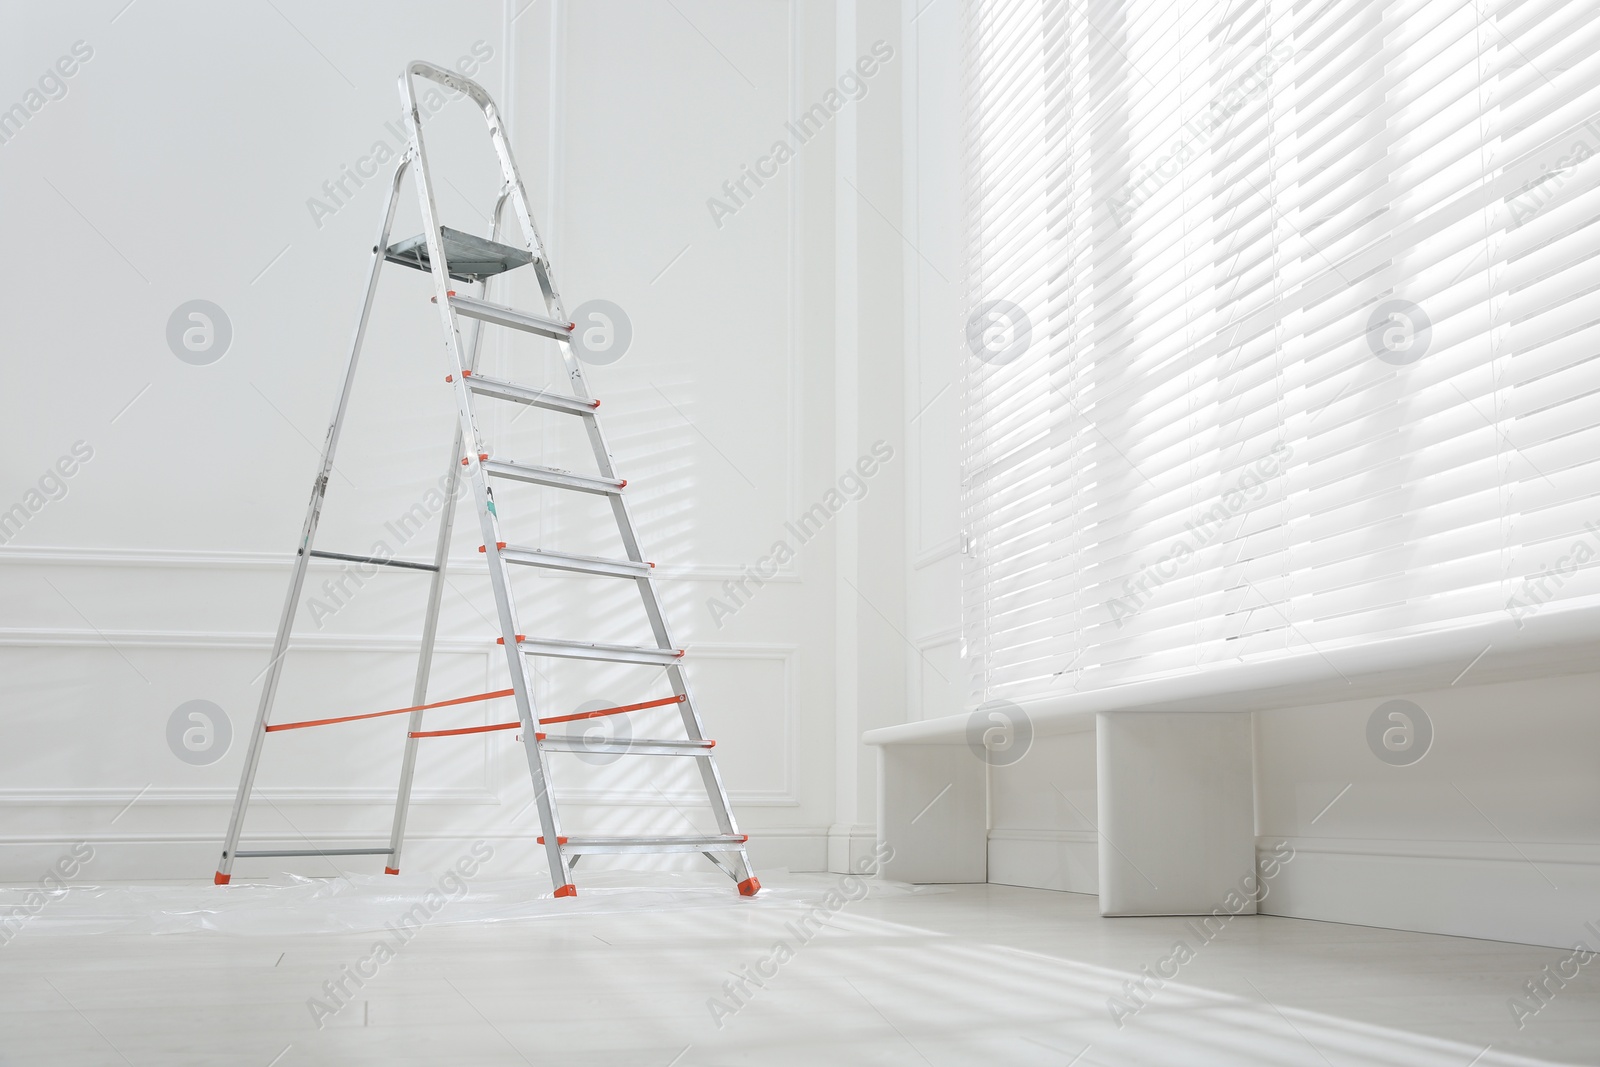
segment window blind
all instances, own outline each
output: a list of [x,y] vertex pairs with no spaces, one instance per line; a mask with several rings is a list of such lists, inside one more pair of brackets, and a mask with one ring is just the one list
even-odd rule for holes
[[969,0],[966,9],[967,366],[963,402],[964,630],[976,701],[1031,698],[1502,617],[1522,618],[1600,594],[1600,156],[1600,6],[1583,0],[1299,0]]

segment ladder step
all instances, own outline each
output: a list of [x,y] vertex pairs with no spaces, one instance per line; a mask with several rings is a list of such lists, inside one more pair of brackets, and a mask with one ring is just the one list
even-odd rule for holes
[[350,848],[346,849],[301,849],[279,850],[237,850],[234,854],[235,858],[264,858],[346,856],[391,855],[393,850],[386,848]]
[[582,475],[547,467],[502,460],[491,459],[483,462],[483,468],[487,474],[528,483],[603,495],[620,494],[627,483],[625,479],[611,479]]
[[494,324],[534,333],[560,340],[569,340],[574,324],[557,322],[551,319],[520,310],[461,295],[453,295],[448,298],[450,304],[459,314]]
[[613,645],[518,637],[518,647],[526,654],[546,657],[580,659],[668,666],[676,665],[684,654],[683,650]]
[[466,384],[475,394],[521,403],[554,411],[583,415],[591,415],[600,402],[550,392],[544,389],[522,385],[473,373],[466,376]]
[[[746,835],[698,835],[694,836],[645,836],[593,837],[571,836],[557,840],[566,855],[591,854],[738,852],[744,850],[748,839]],[[541,845],[545,839],[541,836],[537,840]]]
[[[530,252],[442,226],[441,235],[449,275],[457,280],[472,281],[532,263],[533,257]],[[426,272],[432,272],[426,235],[417,235],[389,246],[386,250],[385,260]]]
[[597,753],[611,753],[635,755],[679,755],[705,757],[711,756],[715,740],[656,740],[638,739],[616,740],[590,740],[580,736],[551,736],[539,733],[536,737],[542,750],[554,752]]
[[653,565],[647,562],[636,562],[554,552],[515,546],[508,546],[500,549],[500,558],[509,563],[598,575],[635,578],[648,577]]
[[431,572],[437,571],[438,567],[433,564],[393,559],[386,559],[361,555],[315,550],[309,552],[311,557],[369,564]]

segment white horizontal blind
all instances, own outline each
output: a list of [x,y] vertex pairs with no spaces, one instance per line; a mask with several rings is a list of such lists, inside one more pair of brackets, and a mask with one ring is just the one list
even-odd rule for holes
[[1600,33],[1600,7],[1589,0],[1192,0],[968,0],[968,233],[972,355],[965,385],[966,644],[979,700],[1038,696],[1541,610],[1600,590],[1600,158]]

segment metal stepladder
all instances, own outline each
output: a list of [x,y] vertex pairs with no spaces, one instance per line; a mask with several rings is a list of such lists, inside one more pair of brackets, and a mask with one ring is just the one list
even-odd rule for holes
[[[651,571],[640,550],[623,492],[628,482],[617,477],[578,359],[570,343],[574,323],[569,323],[497,109],[486,91],[472,80],[419,60],[404,70],[399,84],[411,138],[394,171],[361,311],[312,493],[215,881],[227,885],[236,859],[300,856],[387,856],[386,873],[398,875],[419,739],[521,728],[555,896],[574,896],[571,870],[584,854],[702,853],[735,881],[742,896],[760,890],[734,817],[682,665],[683,652],[671,639]],[[458,422],[450,455],[446,499],[432,565],[312,549],[382,265],[387,261],[429,272],[443,328]],[[311,557],[432,573],[411,707],[378,712],[268,725]],[[265,739],[272,732],[404,714],[408,723],[392,832],[387,847],[242,850],[238,847]],[[718,825],[718,833],[671,836],[565,836],[551,795],[548,753],[593,752],[693,758]],[[425,703],[459,485],[464,475],[478,519],[511,685],[500,691]],[[465,94],[482,109],[503,180],[489,240],[439,225],[414,82],[419,76]],[[508,568],[512,564],[632,580],[638,588],[655,646],[636,647],[525,637],[520,630]],[[627,559],[607,559],[508,545],[502,540],[490,478],[603,496],[610,502]],[[482,448],[474,411],[475,396],[519,404],[582,419],[598,465],[598,477],[494,458]],[[674,695],[666,698],[541,720],[534,705],[529,656],[661,666]],[[474,373],[485,323],[557,340],[572,390],[566,395]],[[539,726],[676,705],[686,734],[682,739],[605,741],[547,735]],[[422,731],[423,713],[429,709],[502,697],[514,698],[518,719],[513,722],[451,730]],[[485,301],[489,277],[522,266],[532,266],[547,308],[543,316]],[[402,181],[413,164],[424,233],[407,241],[389,244]],[[524,236],[524,248],[499,243],[499,218],[509,200]],[[451,279],[478,284],[477,296],[463,296],[450,289]],[[460,317],[476,319],[471,345],[462,345]]]

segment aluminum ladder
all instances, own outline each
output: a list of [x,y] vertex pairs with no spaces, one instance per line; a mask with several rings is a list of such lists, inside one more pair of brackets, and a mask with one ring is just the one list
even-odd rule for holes
[[[394,171],[346,368],[315,481],[215,881],[228,885],[237,859],[302,856],[385,856],[388,874],[398,874],[418,745],[421,739],[521,728],[555,897],[576,895],[571,873],[580,856],[589,854],[702,853],[735,881],[742,896],[760,890],[734,817],[682,665],[683,651],[671,638],[651,571],[640,549],[626,501],[627,480],[618,477],[571,340],[574,324],[569,322],[498,111],[488,93],[474,81],[432,64],[416,60],[399,77],[410,140]],[[388,261],[430,273],[450,364],[445,380],[452,388],[459,419],[449,459],[446,500],[432,564],[313,549],[315,536],[382,266]],[[309,562],[314,557],[432,574],[411,707],[273,725],[271,715]],[[408,723],[391,838],[386,846],[315,849],[240,849],[240,840],[265,739],[275,732],[404,714]],[[691,758],[696,762],[719,832],[673,836],[571,836],[563,835],[550,789],[549,753],[595,752]],[[459,483],[464,476],[471,488],[511,683],[510,689],[425,703]],[[466,94],[482,110],[503,180],[489,240],[445,228],[439,222],[425,148],[416,87],[418,77]],[[526,566],[631,580],[636,584],[656,645],[632,647],[524,636],[508,576],[510,566]],[[607,559],[509,545],[500,538],[492,478],[606,497],[614,515],[627,558]],[[660,666],[673,693],[670,697],[566,716],[539,718],[531,684],[530,656]],[[598,468],[597,477],[495,458],[482,446],[473,410],[476,397],[529,406],[583,420]],[[474,373],[484,324],[522,331],[559,342],[572,391],[566,395]],[[676,705],[685,731],[682,739],[605,741],[549,735],[539,726]],[[431,709],[508,696],[514,699],[518,720],[494,725],[424,731],[423,714]],[[533,267],[546,305],[542,315],[486,301],[489,277],[523,266]],[[389,240],[403,178],[413,164],[424,233],[392,245]],[[509,201],[525,238],[523,247],[499,243],[499,219]],[[462,344],[462,317],[475,320],[471,344]],[[452,281],[476,285],[476,295],[462,295],[451,288]]]

